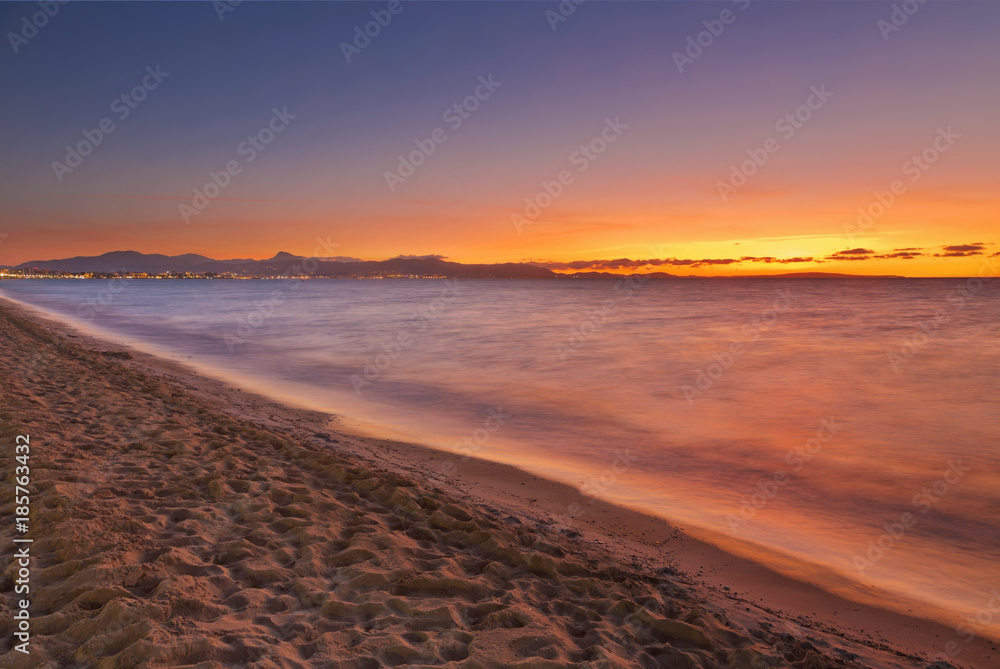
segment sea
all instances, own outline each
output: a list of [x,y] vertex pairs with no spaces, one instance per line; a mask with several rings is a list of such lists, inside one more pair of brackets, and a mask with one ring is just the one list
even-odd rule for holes
[[931,607],[952,625],[1000,639],[1000,615],[996,608],[1000,566],[1000,281],[980,278],[904,279],[707,278],[633,279],[486,280],[440,279],[322,280],[4,280],[0,294],[106,337],[181,362],[201,372],[296,405],[326,411],[359,432],[425,444],[449,453],[436,477],[456,476],[469,455],[502,462],[579,487],[582,502],[569,506],[557,522],[569,528],[587,521],[588,500],[596,497],[654,514],[713,538],[717,544],[849,597],[903,610]]

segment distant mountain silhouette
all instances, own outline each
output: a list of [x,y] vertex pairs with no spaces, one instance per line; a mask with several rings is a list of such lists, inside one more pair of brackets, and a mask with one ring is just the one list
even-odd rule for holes
[[171,271],[193,271],[191,268],[208,263],[220,262],[204,256],[195,254],[186,254],[175,256],[170,256],[159,254],[145,254],[134,251],[115,251],[92,257],[81,256],[59,260],[40,260],[23,263],[17,267],[31,267],[70,272],[109,272],[122,271],[156,273]]
[[400,257],[382,261],[363,261],[351,258],[338,257],[332,260],[315,260],[282,251],[271,258],[263,260],[245,259],[218,260],[195,254],[168,256],[160,254],[145,254],[133,251],[114,251],[97,256],[62,259],[29,261],[18,266],[76,273],[93,272],[109,272],[156,273],[173,272],[182,273],[229,272],[242,274],[275,276],[293,274],[309,274],[328,277],[404,275],[441,276],[467,278],[551,278],[557,276],[551,270],[522,263],[481,264],[462,264],[431,257],[427,258]]
[[[395,275],[443,276],[448,278],[617,279],[631,275],[665,279],[686,278],[749,278],[752,275],[721,277],[678,276],[663,272],[638,274],[597,271],[572,274],[558,274],[548,269],[525,263],[467,264],[447,261],[435,256],[402,256],[382,261],[367,261],[346,257],[311,259],[283,251],[266,260],[236,259],[217,260],[196,254],[171,256],[130,251],[114,251],[97,256],[26,262],[15,267],[34,268],[74,273],[123,272],[158,274],[167,272],[184,273],[228,272],[242,275],[273,276],[310,274],[319,277],[373,277]],[[894,275],[869,276],[818,272],[798,272],[767,275],[753,275],[760,278],[889,278]]]

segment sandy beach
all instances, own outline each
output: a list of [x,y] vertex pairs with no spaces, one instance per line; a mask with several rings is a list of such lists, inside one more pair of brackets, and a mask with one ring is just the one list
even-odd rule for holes
[[931,667],[952,643],[952,667],[1000,667],[996,643],[980,636],[967,641],[952,626],[849,601],[721,550],[692,530],[628,509],[596,501],[568,529],[556,521],[582,496],[578,490],[505,465],[468,458],[439,475],[452,453],[345,433],[334,416],[297,408],[217,382],[174,362],[138,353],[41,318],[5,300],[0,303],[0,375],[4,481],[14,491],[14,437],[30,434],[30,594],[30,655],[17,651],[14,586],[17,574],[13,495],[5,492],[0,561],[0,658],[4,667],[340,667],[425,666],[486,667],[800,667]]

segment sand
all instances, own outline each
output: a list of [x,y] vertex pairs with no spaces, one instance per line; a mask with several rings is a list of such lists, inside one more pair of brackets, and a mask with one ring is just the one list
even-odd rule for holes
[[[966,644],[951,627],[850,602],[724,552],[659,519],[607,504],[594,504],[571,531],[552,520],[580,497],[579,491],[496,463],[468,459],[451,477],[433,477],[448,454],[411,445],[345,434],[330,415],[297,409],[213,381],[175,364],[94,339],[4,302],[0,307],[0,466],[6,483],[0,537],[0,591],[9,594],[0,607],[0,663],[5,667],[348,667],[417,666],[494,667],[720,667],[927,667],[951,640],[962,648],[953,666],[1000,667],[996,644],[980,637]],[[16,434],[31,434],[31,655],[14,650],[14,561],[13,445]]]

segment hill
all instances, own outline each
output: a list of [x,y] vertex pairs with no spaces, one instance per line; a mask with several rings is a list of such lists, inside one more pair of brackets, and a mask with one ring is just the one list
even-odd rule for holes
[[364,261],[352,258],[312,259],[281,251],[271,258],[262,260],[246,259],[218,260],[195,254],[171,256],[159,254],[145,254],[134,251],[114,251],[97,256],[31,261],[16,266],[22,268],[35,268],[73,273],[122,272],[157,274],[169,272],[182,273],[230,272],[236,274],[252,276],[272,276],[308,274],[319,277],[441,276],[451,278],[551,278],[556,275],[548,269],[522,263],[478,264],[464,264],[433,258],[400,257],[382,261]]

